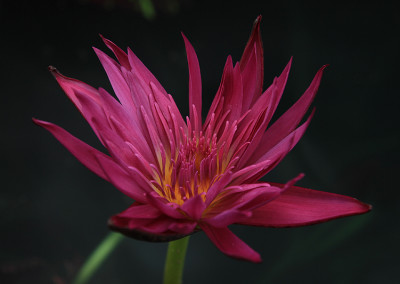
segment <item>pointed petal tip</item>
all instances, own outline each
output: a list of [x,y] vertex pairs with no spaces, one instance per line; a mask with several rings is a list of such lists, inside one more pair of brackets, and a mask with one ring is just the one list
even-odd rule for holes
[[204,224],[200,224],[200,226],[209,238],[214,245],[220,250],[227,255],[231,257],[256,263],[260,263],[262,261],[259,253],[255,251],[233,233],[226,227],[224,228],[218,228]]
[[102,51],[100,50],[94,46],[92,46],[92,49],[96,52],[94,53],[99,54],[97,53]]
[[40,120],[36,119],[37,118],[32,117],[32,120],[34,124],[39,125],[40,125]]
[[321,73],[322,74],[325,69],[330,66],[330,64],[326,64],[322,66],[318,71],[318,73]]
[[102,34],[99,33],[99,35],[102,40],[106,46],[109,46],[110,43],[112,43],[109,39],[105,38]]
[[373,207],[372,205],[365,203],[361,201],[356,198],[352,198],[360,205],[360,208],[359,213],[355,214],[356,215],[367,213],[371,211]]
[[60,73],[60,71],[55,67],[50,65],[49,67],[48,65],[48,69],[51,73],[56,79],[58,81],[59,77],[60,78],[68,80],[75,80]]
[[253,24],[254,27],[259,27],[262,17],[262,15],[258,15]]
[[181,35],[184,39],[188,39],[187,38],[184,33],[185,32],[181,31]]
[[300,173],[297,177],[293,179],[294,184],[295,183],[304,177],[306,175],[304,173]]
[[57,70],[54,66],[50,65],[49,64],[48,69],[50,72],[57,72]]
[[59,72],[57,68],[51,65],[47,67],[49,68],[48,69],[53,76],[57,79],[59,77],[66,77],[64,76]]
[[36,125],[44,127],[44,126],[51,125],[51,123],[41,120],[37,119],[33,117],[32,118],[33,123],[37,124]]
[[262,259],[260,255],[259,254],[256,256],[255,257],[253,260],[254,263],[262,263]]

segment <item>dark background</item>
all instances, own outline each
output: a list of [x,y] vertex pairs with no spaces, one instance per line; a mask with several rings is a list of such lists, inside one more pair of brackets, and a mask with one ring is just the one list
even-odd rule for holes
[[[31,116],[56,123],[90,144],[100,148],[91,130],[47,70],[48,65],[56,66],[63,74],[111,91],[107,77],[90,46],[106,49],[98,35],[103,34],[124,49],[129,45],[174,97],[183,114],[187,115],[187,62],[180,30],[187,35],[198,54],[202,72],[204,105],[208,106],[218,87],[226,57],[231,54],[234,60],[239,60],[255,18],[260,14],[264,17],[261,25],[265,54],[265,88],[271,83],[274,76],[280,74],[290,57],[295,56],[292,70],[278,113],[282,113],[303,93],[320,66],[329,63],[314,105],[317,111],[305,136],[280,166],[263,179],[269,181],[284,182],[302,172],[307,175],[298,185],[353,196],[374,206],[373,211],[366,215],[346,218],[304,228],[278,229],[232,226],[232,230],[262,255],[263,263],[253,264],[229,258],[217,250],[203,233],[195,234],[190,241],[184,277],[185,283],[398,283],[399,253],[399,134],[399,14],[393,2],[350,1],[345,4],[296,1],[153,1],[154,14],[140,7],[137,1],[4,1],[0,1],[1,69],[1,127],[0,256],[0,283],[70,283],[82,263],[108,233],[106,222],[110,216],[125,209],[131,202],[110,185],[93,174],[78,162],[54,138],[31,122]],[[111,255],[93,278],[91,283],[161,283],[166,244],[154,244],[125,239]]]

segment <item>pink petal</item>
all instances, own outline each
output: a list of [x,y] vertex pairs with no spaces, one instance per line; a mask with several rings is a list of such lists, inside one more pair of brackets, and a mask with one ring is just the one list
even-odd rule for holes
[[138,201],[145,201],[143,193],[145,192],[140,187],[136,187],[136,182],[117,164],[109,157],[78,139],[60,127],[51,123],[34,119],[33,120],[37,125],[41,126],[50,132],[62,144],[84,165],[102,178],[110,182],[126,195]]
[[263,54],[263,50],[260,32],[260,26],[261,16],[258,16],[254,23],[251,35],[247,43],[240,62],[240,69],[242,73],[243,81],[243,92],[244,92],[242,113],[244,113],[255,101],[262,92],[263,84],[263,60],[264,62]]
[[201,195],[196,195],[196,196],[189,199],[185,201],[181,207],[182,210],[187,213],[187,214],[191,219],[196,220],[200,220],[201,217],[204,210],[205,210],[206,206]]
[[162,215],[162,212],[157,209],[154,207],[148,204],[142,204],[135,202],[134,204],[124,211],[118,214],[117,216],[121,218],[138,219],[152,219],[157,218]]
[[100,140],[103,145],[103,141],[101,141],[100,136],[97,130],[93,125],[90,119],[90,115],[84,110],[77,96],[78,93],[94,101],[98,104],[101,104],[101,97],[98,91],[94,88],[78,80],[64,76],[54,67],[50,66],[49,69],[52,74],[55,78],[68,97],[74,104],[78,109],[89,124],[97,136]]
[[121,68],[125,68],[120,66],[112,59],[103,52],[97,48],[93,48],[97,55],[106,72],[115,93],[122,105],[128,110],[132,112],[136,110],[135,103],[132,99],[131,92],[129,87],[122,73]]
[[267,151],[276,145],[281,140],[291,132],[298,124],[306,112],[314,98],[319,86],[323,71],[327,66],[326,64],[318,71],[309,87],[298,101],[288,110],[265,132],[259,145],[261,146],[255,151],[254,156],[260,156],[261,153]]
[[60,73],[55,67],[49,66],[49,70],[55,78],[61,87],[70,99],[81,112],[81,105],[77,100],[75,96],[75,92],[77,91],[89,97],[97,102],[101,101],[97,90],[89,85],[86,84],[78,80],[71,78],[65,76]]
[[184,220],[180,221],[177,221],[161,214],[159,210],[149,205],[138,204],[134,203],[130,208],[119,214],[112,216],[109,220],[108,224],[111,229],[119,232],[136,239],[155,242],[166,242],[182,238],[189,234],[193,233],[195,229],[196,223]]
[[254,184],[244,184],[237,186],[231,186],[226,188],[222,194],[218,198],[215,206],[211,212],[216,212],[226,210],[227,208],[244,210],[248,211],[265,204],[276,198],[281,193],[281,189],[266,183],[256,183]]
[[[371,210],[371,206],[361,202],[356,199],[350,197],[332,193],[319,191],[295,186],[289,186],[279,197],[263,206],[254,210],[251,218],[240,220],[239,224],[259,226],[270,227],[292,227],[308,225],[322,222],[337,218],[365,213]],[[283,187],[283,185],[277,184],[273,185]]]
[[[112,216],[111,220],[116,228],[117,227],[126,229],[131,230],[139,229],[152,223],[158,219],[167,220],[167,218],[163,215],[161,211],[151,205],[147,204],[142,204],[135,202],[127,209],[120,213],[116,215]],[[165,232],[167,229],[164,229]]]
[[146,195],[147,200],[147,204],[148,203],[157,208],[161,211],[166,215],[172,218],[177,219],[182,219],[186,217],[179,211],[178,210],[179,206],[175,203],[168,203],[168,202],[165,198],[160,196],[155,192],[151,192],[151,193]]
[[201,129],[202,119],[202,90],[200,69],[198,59],[196,54],[192,46],[186,37],[182,32],[182,36],[184,40],[185,44],[186,51],[189,70],[189,107],[190,119],[192,123],[195,123],[195,116],[194,111],[192,107],[194,105],[197,112],[197,126],[193,125],[193,129]]
[[100,36],[108,48],[111,49],[121,65],[128,70],[131,70],[131,66],[130,66],[127,54],[111,41],[105,38],[101,35]]
[[160,91],[166,96],[168,96],[167,92],[165,90],[159,82],[155,77],[140,60],[133,52],[132,50],[128,48],[128,57],[131,68],[131,72],[139,75],[139,76],[144,82],[148,87],[151,82],[155,84]]
[[258,123],[253,128],[252,137],[248,137],[250,144],[241,158],[238,164],[238,167],[243,167],[260,145],[263,146],[260,142],[271,119],[278,105],[283,93],[287,80],[291,66],[292,58],[286,66],[279,77],[274,79],[273,83],[257,100],[249,113],[240,124],[239,132],[243,131],[252,120],[256,121]]
[[225,107],[224,112],[228,110],[232,111],[227,118],[227,120],[232,121],[239,120],[242,114],[242,108],[244,95],[248,95],[243,93],[243,88],[242,77],[240,71],[239,64],[236,64],[233,70],[232,77],[225,81],[223,96],[225,97]]
[[232,172],[228,171],[220,177],[218,181],[213,184],[209,189],[206,196],[206,203],[205,201],[206,206],[209,206],[216,196],[228,185],[232,178]]
[[213,217],[209,218],[204,218],[202,221],[214,227],[219,228],[223,228],[235,223],[244,218],[250,217],[252,213],[249,211],[245,211],[234,209],[226,209],[219,214]]
[[201,228],[207,235],[210,239],[221,251],[229,256],[258,263],[262,261],[260,255],[251,248],[230,231],[228,228],[217,228],[204,224],[200,224]]
[[169,230],[179,234],[183,234],[186,235],[191,234],[199,230],[196,230],[197,222],[189,221],[181,222],[183,221],[175,221],[177,222],[172,222],[168,227]]
[[[253,156],[252,160],[257,158],[257,160],[252,162],[253,164],[243,169],[239,172],[235,173],[236,178],[235,183],[241,182],[244,183],[248,183],[255,182],[271,170],[280,163],[285,156],[289,153],[298,142],[305,132],[311,120],[313,113],[312,113],[305,123],[300,126],[273,148],[266,153],[260,157]],[[248,167],[251,171],[247,170]]]
[[[228,56],[225,64],[220,85],[211,105],[207,116],[204,125],[208,125],[214,113],[215,120],[222,123],[225,121],[221,121],[225,113],[223,112],[224,108],[224,101],[225,99],[223,95],[224,89],[224,85],[228,83],[224,82],[227,81],[231,82],[231,78],[233,77],[233,65],[231,56]],[[212,131],[215,132],[217,131]]]
[[[144,139],[139,127],[133,127],[137,125],[134,121],[124,114],[126,110],[117,108],[119,104],[113,99],[107,96],[101,91],[100,91],[103,101],[99,104],[90,98],[79,92],[75,92],[76,97],[81,106],[81,108],[86,120],[88,120],[102,142],[105,146],[105,140],[108,140],[117,145],[126,149],[125,151],[113,151],[113,156],[123,160],[127,162],[132,159],[131,155],[139,153],[147,158],[151,162],[152,153]],[[126,141],[134,145],[137,145],[136,149],[138,153],[133,153],[125,143]],[[124,154],[128,154],[128,156],[123,156]]]

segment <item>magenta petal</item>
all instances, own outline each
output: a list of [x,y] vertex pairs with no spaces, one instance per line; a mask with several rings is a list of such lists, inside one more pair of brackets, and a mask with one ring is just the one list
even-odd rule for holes
[[243,211],[235,209],[226,209],[219,214],[213,217],[204,219],[202,221],[214,227],[219,228],[223,228],[235,223],[239,220],[250,217],[253,214],[249,211]]
[[227,190],[223,192],[219,198],[216,205],[211,212],[218,212],[219,210],[223,210],[227,208],[238,209],[248,211],[252,210],[276,198],[281,193],[281,189],[275,186],[265,183],[257,183],[253,184],[245,184],[238,186],[232,186],[225,189]]
[[[192,46],[186,37],[182,32],[182,36],[184,40],[185,44],[189,69],[189,105],[190,119],[195,129],[201,129],[202,117],[201,119],[202,107],[202,90],[200,69],[198,59],[196,54]],[[194,125],[195,121],[195,116],[194,111],[197,111],[197,125]],[[195,106],[195,110],[193,109],[193,105]]]
[[116,45],[111,41],[105,38],[101,35],[100,36],[108,48],[111,49],[121,65],[128,70],[132,69],[131,68],[131,66],[130,66],[127,54],[123,51]]
[[170,224],[168,227],[169,230],[177,233],[186,235],[191,234],[198,231],[197,229],[196,231],[197,222],[192,221],[188,221],[184,222],[177,221]]
[[61,74],[55,67],[49,66],[49,70],[56,79],[60,86],[77,108],[81,111],[81,106],[76,97],[75,96],[76,91],[80,92],[84,94],[97,102],[100,102],[100,97],[96,89],[80,81],[72,78],[67,77]]
[[247,43],[240,62],[240,69],[242,73],[243,78],[245,79],[243,85],[243,92],[246,94],[243,98],[243,105],[242,112],[245,112],[258,97],[262,92],[264,72],[263,65],[264,61],[263,54],[263,50],[260,32],[260,28],[261,16],[258,16],[254,23],[251,35]]
[[150,193],[152,194],[146,194],[147,202],[148,203],[154,206],[164,213],[166,215],[172,218],[179,219],[183,219],[184,215],[177,210],[179,207],[177,204],[173,203],[168,203],[166,199],[160,196],[155,192]]
[[102,178],[110,182],[125,194],[138,201],[144,202],[143,191],[139,188],[134,186],[137,184],[129,176],[125,171],[108,156],[88,145],[75,137],[57,125],[47,122],[34,119],[33,120],[36,124],[46,129],[80,161],[84,165]]
[[206,197],[206,203],[205,201],[206,206],[209,206],[216,196],[228,185],[232,178],[232,172],[227,172],[221,176],[219,180],[212,185],[208,191]]
[[240,177],[242,181],[244,178],[247,183],[257,180],[273,169],[274,167],[278,165],[281,160],[289,153],[298,142],[305,132],[310,122],[314,112],[313,112],[306,121],[299,127],[282,140],[274,147],[262,156],[255,156],[251,159],[258,159],[252,162],[256,164],[249,165],[248,168],[253,167],[253,173],[248,173]]
[[291,132],[296,127],[303,117],[310,105],[314,98],[319,86],[322,77],[323,71],[327,66],[326,64],[318,71],[309,87],[296,103],[279,118],[264,134],[260,143],[261,147],[253,154],[258,157],[262,152],[267,151],[276,145],[281,140]]
[[99,92],[94,88],[78,80],[64,76],[54,67],[50,66],[49,69],[52,74],[56,79],[59,84],[68,97],[75,105],[92,128],[96,135],[101,140],[98,132],[91,121],[90,116],[85,110],[82,105],[78,97],[78,93],[82,97],[84,97],[91,100],[97,104],[101,104],[102,101]]
[[[249,225],[271,227],[293,227],[313,224],[322,222],[341,217],[365,213],[371,210],[371,206],[361,202],[356,199],[347,196],[326,192],[319,191],[295,186],[291,186],[282,193],[279,197],[263,206],[254,210],[251,218],[240,220],[239,224]],[[282,188],[283,185],[274,184]]]
[[191,199],[185,201],[181,207],[182,210],[187,213],[188,216],[194,220],[200,220],[201,217],[204,210],[205,210],[206,206],[201,195],[196,195],[195,197],[189,198]]
[[158,217],[162,215],[161,211],[160,211],[156,208],[148,204],[142,204],[135,202],[134,204],[124,211],[117,215],[122,218],[137,219],[153,219]]
[[277,107],[283,93],[288,77],[291,66],[292,58],[286,66],[279,77],[274,79],[273,84],[258,98],[247,117],[242,122],[239,129],[245,130],[248,123],[252,120],[258,122],[253,127],[252,135],[249,137],[251,142],[242,157],[238,165],[240,167],[244,166],[251,157],[252,155],[257,157],[260,154],[253,154],[254,152],[258,153],[258,149],[263,147],[263,143],[261,141],[264,135],[266,129]]
[[230,231],[228,228],[217,228],[204,224],[200,224],[201,228],[207,235],[217,248],[227,255],[236,258],[246,260],[257,263],[261,262],[261,256],[251,248]]
[[107,180],[106,176],[103,170],[99,165],[95,157],[98,155],[102,155],[106,158],[110,158],[104,154],[75,137],[62,128],[52,123],[36,119],[32,119],[34,123],[46,129],[62,144],[82,163],[92,171],[96,174],[102,178]]
[[[217,92],[213,100],[204,124],[206,126],[208,125],[210,121],[212,116],[215,115],[215,120],[219,122],[220,121],[224,118],[225,113],[223,112],[224,108],[224,101],[225,99],[223,95],[225,89],[226,89],[225,85],[230,86],[234,83],[232,83],[233,71],[233,65],[231,56],[228,56],[224,68],[221,81]],[[213,129],[213,133],[215,131],[217,135],[219,133]]]
[[[127,236],[140,240],[155,242],[167,242],[179,239],[196,232],[195,227],[196,223],[192,222],[177,222],[172,219],[162,216],[151,218],[128,218],[125,212],[136,206],[134,205],[127,210],[110,218],[108,222],[110,229],[121,233]],[[146,210],[138,214],[142,216],[146,214],[148,210]]]
[[97,55],[106,72],[115,93],[122,105],[129,110],[133,112],[136,108],[131,96],[130,89],[121,71],[121,67],[112,59],[103,52],[97,48],[93,48]]
[[133,52],[132,50],[128,48],[128,59],[133,73],[137,73],[148,87],[150,83],[154,83],[161,92],[166,96],[168,96],[166,91],[155,77],[147,68],[141,61]]

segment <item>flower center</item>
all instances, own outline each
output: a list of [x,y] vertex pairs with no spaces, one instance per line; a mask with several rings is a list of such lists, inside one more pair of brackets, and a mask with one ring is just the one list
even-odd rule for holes
[[153,184],[157,193],[171,202],[181,205],[188,199],[200,194],[205,201],[207,191],[211,185],[216,182],[227,166],[223,163],[222,152],[217,146],[217,138],[215,134],[210,138],[206,138],[201,131],[199,137],[192,135],[192,137],[184,137],[183,142],[169,153],[165,153],[165,159],[161,158],[159,162],[160,166],[158,171],[154,175]]

